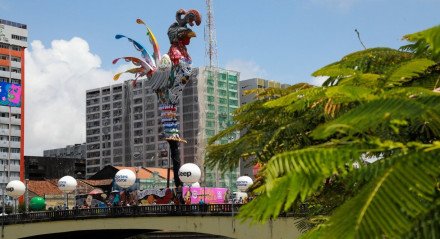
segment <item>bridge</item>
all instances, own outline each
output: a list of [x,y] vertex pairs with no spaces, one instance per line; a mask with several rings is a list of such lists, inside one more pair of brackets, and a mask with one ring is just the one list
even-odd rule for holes
[[292,215],[286,215],[275,220],[271,220],[264,224],[253,224],[248,221],[242,221],[233,217],[241,205],[221,204],[211,204],[209,205],[156,205],[121,207],[64,210],[58,211],[50,211],[8,215],[1,218],[2,227],[1,238],[65,238],[54,236],[66,233],[93,231],[130,230],[148,232],[160,231],[169,232],[185,232],[209,234],[233,238],[274,238],[297,238],[301,234],[295,226],[296,218]]

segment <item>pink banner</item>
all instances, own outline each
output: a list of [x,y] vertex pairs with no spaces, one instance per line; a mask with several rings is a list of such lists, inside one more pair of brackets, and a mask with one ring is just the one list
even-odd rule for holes
[[184,187],[183,190],[183,194],[186,204],[188,204],[189,198],[192,205],[193,204],[198,204],[202,199],[205,203],[212,204],[218,204],[227,203],[229,195],[229,192],[227,188],[222,188],[200,187],[191,187],[190,191],[189,192],[189,187]]

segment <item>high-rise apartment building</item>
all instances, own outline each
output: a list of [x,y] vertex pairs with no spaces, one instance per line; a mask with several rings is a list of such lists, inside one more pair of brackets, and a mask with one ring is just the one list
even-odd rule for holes
[[[251,102],[256,100],[255,98],[255,94],[245,94],[245,91],[250,90],[256,89],[277,88],[286,88],[290,86],[289,84],[284,84],[271,80],[267,80],[259,78],[252,78],[250,79],[242,80],[239,85],[240,87],[240,105],[244,105]],[[242,160],[241,159],[240,166],[240,175],[245,175],[249,176],[253,178],[254,177],[253,172],[253,165],[249,165],[249,163]]]
[[[148,81],[139,79],[135,85],[130,81],[115,85],[86,91],[86,129],[87,141],[86,146],[87,178],[101,169],[106,165],[121,166],[168,167],[168,144],[162,133],[163,129],[156,95],[150,88]],[[180,130],[187,143],[180,143],[180,158],[182,164],[192,162],[200,166],[206,177],[206,184],[210,186],[226,186],[232,183],[232,178],[237,178],[237,171],[227,175],[220,175],[217,171],[203,170],[205,148],[207,139],[226,127],[232,122],[231,113],[239,107],[238,85],[239,73],[222,69],[209,70],[205,68],[199,68],[198,78],[188,83],[184,89],[178,110],[178,117],[180,121]],[[233,138],[222,140],[218,143],[224,143]]]
[[158,108],[157,98],[155,94],[151,89],[147,80],[138,80],[135,85],[132,80],[119,84],[86,91],[86,176],[89,177],[94,174],[107,165],[121,166],[168,167],[168,144],[162,135],[163,129]]
[[8,182],[14,180],[24,180],[24,99],[24,87],[25,79],[24,75],[25,63],[25,49],[27,46],[27,37],[28,33],[26,25],[6,20],[0,19],[0,181],[1,195],[4,195],[4,190]]
[[[199,70],[198,78],[189,83],[185,88],[183,92],[183,137],[189,142],[182,145],[184,153],[183,162],[193,162],[200,166],[204,174],[203,182],[206,186],[229,187],[234,187],[236,179],[238,175],[238,170],[221,175],[218,170],[209,170],[204,167],[205,155],[205,148],[208,139],[232,124],[232,114],[239,106],[238,83],[239,85],[239,72],[217,68],[201,67]],[[240,135],[236,134],[218,141],[221,144],[236,139]]]

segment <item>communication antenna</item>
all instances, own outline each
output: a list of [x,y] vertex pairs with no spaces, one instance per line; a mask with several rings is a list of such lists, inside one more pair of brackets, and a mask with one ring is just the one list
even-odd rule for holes
[[213,11],[213,5],[211,0],[206,0],[207,14],[204,35],[205,43],[205,65],[209,66],[210,69],[219,67],[218,66],[217,51],[216,32]]

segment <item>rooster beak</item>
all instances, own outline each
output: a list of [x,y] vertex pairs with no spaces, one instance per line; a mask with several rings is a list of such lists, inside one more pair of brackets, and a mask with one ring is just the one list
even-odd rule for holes
[[187,32],[187,37],[191,38],[192,37],[196,37],[196,33],[192,31],[188,33]]

